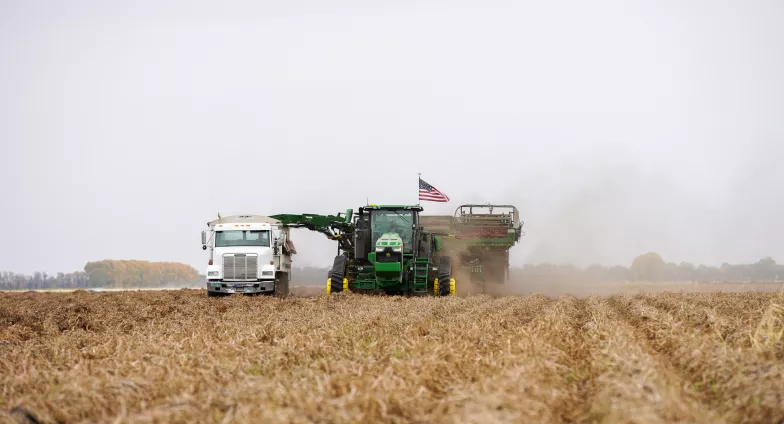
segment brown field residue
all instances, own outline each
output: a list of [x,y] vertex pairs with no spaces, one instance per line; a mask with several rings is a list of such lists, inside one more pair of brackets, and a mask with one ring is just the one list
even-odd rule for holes
[[509,297],[472,296],[412,298],[365,296],[347,293],[330,296],[278,298],[262,297],[207,298],[203,289],[178,291],[94,293],[0,293],[0,379],[0,422],[25,422],[25,415],[46,422],[655,422],[782,422],[784,415],[784,294],[778,292],[618,294],[612,296],[532,295]]

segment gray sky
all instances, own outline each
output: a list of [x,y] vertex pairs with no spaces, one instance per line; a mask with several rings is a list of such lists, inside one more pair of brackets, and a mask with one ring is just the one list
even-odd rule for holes
[[[0,219],[7,229],[0,250],[0,269],[19,272],[79,270],[91,259],[137,259],[181,261],[204,271],[207,256],[200,248],[199,231],[218,213],[333,213],[366,203],[416,203],[416,173],[454,199],[447,205],[425,203],[427,213],[449,213],[462,202],[514,203],[522,210],[527,235],[512,255],[514,262],[628,263],[637,254],[657,250],[666,260],[713,264],[754,261],[767,254],[784,262],[784,168],[784,4],[780,1],[485,1],[465,2],[285,1],[212,2],[182,1],[66,1],[0,0]],[[297,231],[298,266],[330,264],[336,246],[319,234]]]

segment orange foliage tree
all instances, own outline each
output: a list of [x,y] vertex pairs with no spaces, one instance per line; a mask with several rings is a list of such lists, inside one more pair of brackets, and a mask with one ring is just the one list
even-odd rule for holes
[[93,262],[88,262],[84,268],[89,277],[89,287],[109,287],[120,288],[153,287],[170,284],[199,282],[200,277],[197,271],[192,267],[184,264],[171,262],[153,262],[134,260],[104,260]]

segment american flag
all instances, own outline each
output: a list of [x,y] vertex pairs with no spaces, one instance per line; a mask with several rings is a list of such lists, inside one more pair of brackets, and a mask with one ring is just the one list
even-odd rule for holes
[[448,196],[442,193],[437,189],[426,182],[419,177],[419,200],[431,201],[436,202],[447,202],[450,200]]

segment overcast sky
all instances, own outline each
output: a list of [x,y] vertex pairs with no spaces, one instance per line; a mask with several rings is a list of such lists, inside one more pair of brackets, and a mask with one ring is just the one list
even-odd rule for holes
[[[766,1],[400,1],[68,1],[0,0],[0,221],[6,227],[0,249],[0,269],[19,272],[80,270],[91,259],[140,259],[189,263],[204,273],[208,254],[200,249],[200,232],[217,214],[334,213],[366,203],[417,203],[417,173],[453,199],[449,204],[424,204],[427,213],[451,213],[460,203],[514,203],[526,221],[524,241],[512,251],[513,264],[552,262],[627,264],[638,254],[656,250],[668,261],[704,263],[749,262],[768,255],[784,260],[784,1]],[[321,235],[301,230],[294,234],[299,251],[294,265],[330,265],[336,246]]]

